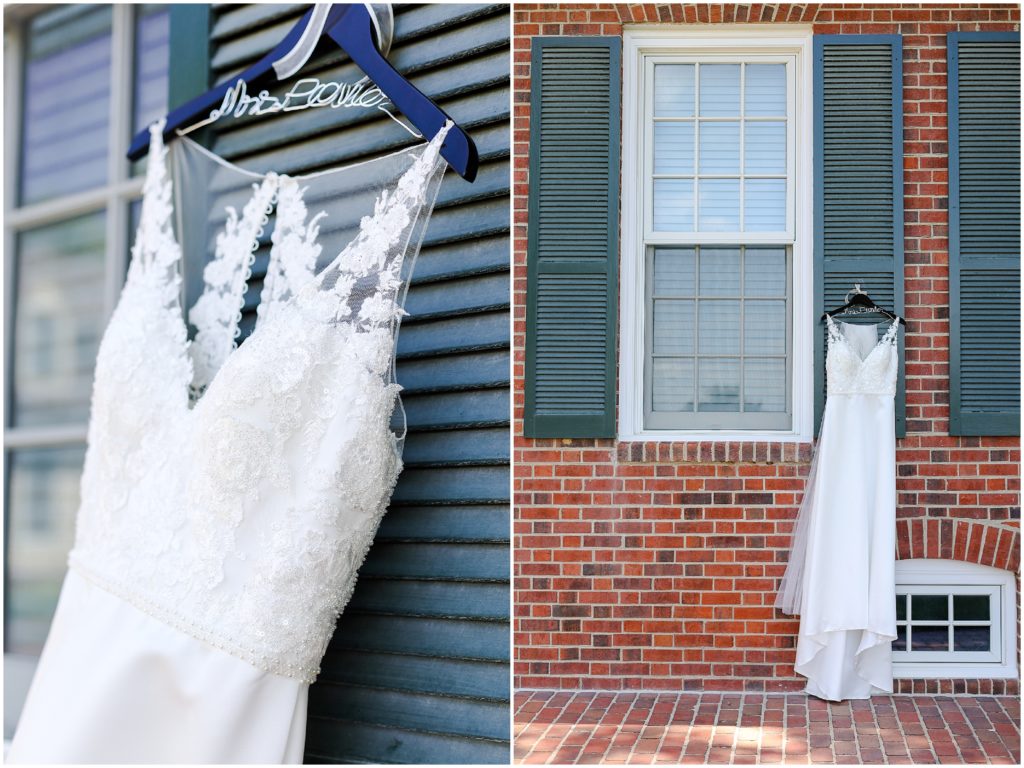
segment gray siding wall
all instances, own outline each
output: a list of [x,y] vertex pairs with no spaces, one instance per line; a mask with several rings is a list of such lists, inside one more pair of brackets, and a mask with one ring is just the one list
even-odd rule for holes
[[[389,509],[310,694],[306,762],[506,763],[509,758],[509,514],[509,18],[507,5],[395,5],[395,41],[389,57],[393,64],[456,119],[474,138],[482,156],[478,178],[472,185],[448,171],[427,231],[406,304],[397,372],[409,421],[404,470]],[[370,110],[318,109],[240,121],[199,138],[215,151],[244,167],[297,174],[360,161],[410,144],[411,137],[381,113]],[[249,65],[279,41],[308,6],[224,5],[212,7],[209,82],[218,83]],[[327,40],[298,76],[355,82],[362,74]],[[251,330],[266,262],[266,243],[258,252],[243,319],[243,335]]]

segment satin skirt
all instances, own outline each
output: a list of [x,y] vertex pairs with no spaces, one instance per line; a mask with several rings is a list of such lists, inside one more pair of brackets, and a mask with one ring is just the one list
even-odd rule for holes
[[244,661],[173,628],[97,586],[72,568],[65,578],[52,626],[6,759],[7,763],[301,763],[304,749],[308,683],[259,670]]
[[829,394],[808,492],[806,549],[800,609],[801,616],[795,670],[807,678],[806,693],[828,700],[860,699],[893,691],[891,642],[896,639],[895,588],[895,454],[894,403],[892,395],[852,394]]

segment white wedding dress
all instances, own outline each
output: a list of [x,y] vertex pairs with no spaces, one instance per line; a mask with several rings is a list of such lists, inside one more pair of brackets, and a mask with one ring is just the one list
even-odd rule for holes
[[794,531],[790,558],[776,603],[785,613],[801,615],[795,670],[807,678],[806,693],[828,700],[858,699],[893,691],[891,642],[896,639],[895,590],[895,438],[894,405],[898,370],[897,319],[878,340],[878,326],[839,323],[828,317],[827,399],[818,443]]
[[[153,127],[141,216],[127,281],[99,348],[75,542],[55,616],[7,760],[38,763],[300,763],[303,757],[307,693],[401,470],[401,440],[389,425],[399,389],[393,378],[393,353],[409,274],[446,165],[439,155],[446,127],[428,144],[355,166],[306,177],[250,174],[208,155],[211,190],[229,181],[249,198],[241,212],[229,210],[205,273],[205,290],[189,316],[197,332],[189,343],[181,305],[182,208],[205,198],[206,189],[174,190],[159,125]],[[323,236],[334,214],[307,215],[305,187],[356,189],[374,208],[354,226],[349,244],[322,269],[316,269]],[[273,211],[276,221],[257,325],[250,339],[235,349],[242,304],[260,233]],[[204,155],[184,138],[172,144],[176,164],[198,163]],[[391,181],[368,192],[385,167],[392,169]],[[217,215],[200,204],[203,223]]]

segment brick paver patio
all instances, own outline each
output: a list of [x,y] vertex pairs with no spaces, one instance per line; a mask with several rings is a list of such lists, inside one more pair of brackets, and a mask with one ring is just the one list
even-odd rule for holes
[[516,697],[514,763],[595,763],[723,764],[786,763],[847,764],[1020,764],[1020,698],[1015,696],[931,695],[878,696],[873,699],[831,704],[800,694],[642,693],[540,691],[518,691]]

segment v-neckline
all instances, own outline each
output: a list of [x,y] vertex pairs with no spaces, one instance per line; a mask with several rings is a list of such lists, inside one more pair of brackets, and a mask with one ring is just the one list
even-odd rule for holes
[[[276,188],[271,202],[277,212],[277,193],[283,180],[301,181],[305,179],[351,170],[364,165],[381,162],[403,153],[419,153],[393,183],[383,186],[373,208],[362,217],[353,235],[331,260],[322,268],[313,272],[311,282],[318,282],[360,238],[376,217],[381,198],[393,203],[404,179],[426,158],[432,154],[435,161],[446,136],[453,123],[449,120],[433,138],[421,145],[415,145],[381,156],[311,174],[291,176],[274,172],[259,173],[242,168],[184,136],[177,137],[189,143],[217,162],[231,169],[260,181],[253,184],[254,189],[242,210],[259,197],[268,182],[273,180]],[[153,153],[160,150],[164,154],[159,163],[162,178],[155,179],[162,188],[159,193],[167,196],[168,218],[175,218],[178,212],[174,202],[175,183],[167,163],[168,149],[162,139],[162,126],[159,122],[151,135],[149,168],[154,169]],[[194,379],[188,383],[190,405],[189,412],[195,411],[206,398],[206,394],[213,386],[228,363],[241,350],[232,337],[233,346],[210,377],[202,391],[193,399],[191,395]],[[175,296],[176,316],[183,330],[181,354],[189,359],[188,323],[183,297],[179,290]],[[176,252],[174,267],[178,271],[184,259],[183,249],[172,228],[168,227],[167,234]],[[253,330],[252,336],[281,313],[275,311]],[[147,168],[147,183],[142,202],[144,207],[147,194],[158,194],[158,189],[149,189]],[[300,293],[295,290],[283,304],[292,304]],[[216,228],[218,238],[227,231],[226,224]],[[236,320],[230,330],[234,333],[238,328]],[[243,279],[246,287],[251,276],[245,275]],[[204,275],[204,295],[208,285]],[[140,237],[141,223],[135,237]],[[204,269],[209,261],[204,261]]]
[[[887,325],[886,330],[876,341],[872,348],[862,356],[847,337],[845,329],[847,327],[853,326],[854,324],[837,321],[829,316],[829,321],[838,326],[844,326],[843,330],[837,327],[837,338],[841,340],[846,347],[854,356],[862,367],[883,344],[894,327],[899,321],[898,317],[895,318]],[[879,326],[885,325],[885,323],[874,323],[872,326],[877,334]]]

